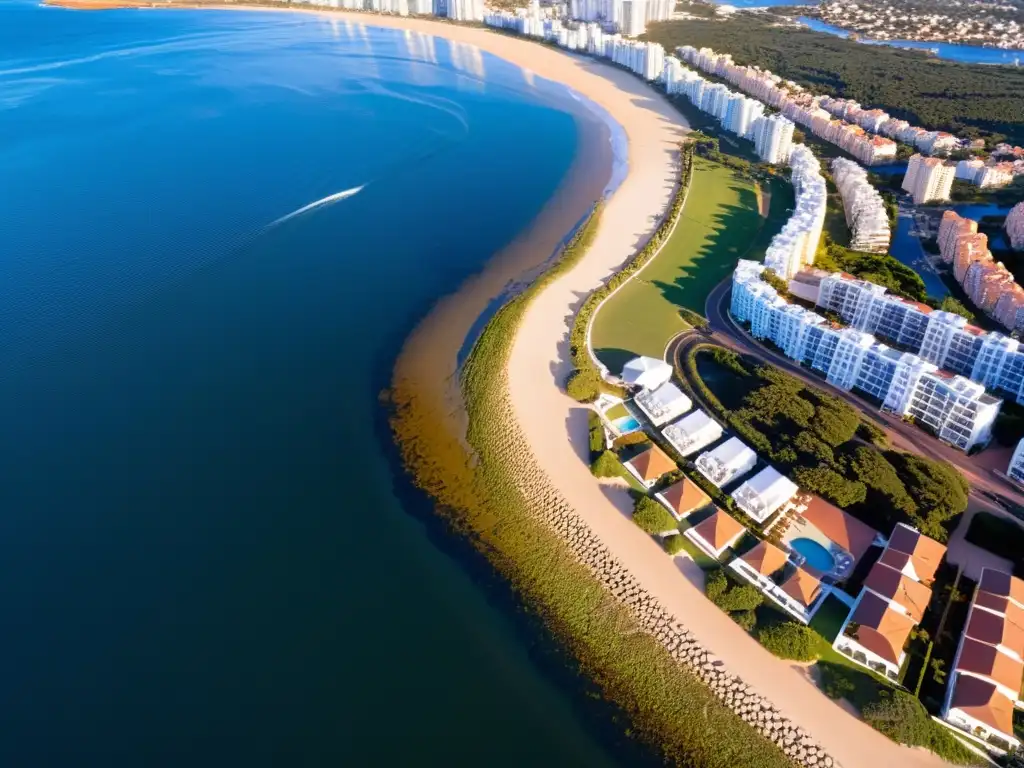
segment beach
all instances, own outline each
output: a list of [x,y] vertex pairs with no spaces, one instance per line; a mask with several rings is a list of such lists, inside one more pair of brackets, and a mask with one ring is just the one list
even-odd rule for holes
[[[484,30],[426,20],[302,9],[303,13],[327,14],[370,26],[412,30],[475,46],[545,78],[564,84],[612,115],[628,138],[628,173],[606,203],[594,243],[583,260],[544,289],[528,307],[515,338],[506,373],[511,406],[526,443],[547,485],[576,512],[620,563],[728,669],[770,700],[782,713],[804,729],[845,768],[861,768],[896,765],[924,768],[944,764],[930,753],[900,747],[866,725],[821,693],[800,666],[776,659],[703,596],[696,571],[666,556],[654,541],[629,520],[630,501],[623,489],[599,485],[587,467],[587,410],[564,395],[563,386],[571,367],[567,340],[573,316],[584,298],[633,256],[657,227],[673,195],[678,175],[678,144],[688,128],[682,116],[650,86],[628,73],[606,64]],[[445,364],[453,371],[460,344],[444,350]],[[500,272],[487,282],[487,292],[501,286],[505,273]],[[75,7],[109,7],[113,4],[74,0]],[[450,328],[441,314],[427,319],[436,328]],[[249,10],[238,5],[193,7]],[[468,321],[464,309],[459,315],[461,324]],[[279,9],[253,8],[264,13]]]

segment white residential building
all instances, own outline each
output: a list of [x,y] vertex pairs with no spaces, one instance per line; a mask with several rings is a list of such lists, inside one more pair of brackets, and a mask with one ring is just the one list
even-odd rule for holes
[[722,437],[723,429],[719,424],[701,409],[696,409],[681,419],[665,427],[662,432],[665,438],[679,454],[685,457],[702,450]]
[[887,347],[867,331],[854,327],[833,327],[815,313],[785,302],[772,287],[763,282],[757,265],[741,261],[733,275],[731,311],[736,320],[750,323],[752,336],[773,341],[788,357],[823,373],[831,384],[846,390],[857,390],[878,401],[884,410],[911,417],[933,430],[939,438],[965,451],[990,440],[992,425],[1003,401],[985,392],[985,385],[1021,399],[1024,379],[1024,352],[1019,351],[1017,342],[994,333],[978,335],[972,329],[965,330],[963,318],[942,312],[920,313],[913,303],[896,300],[868,287],[872,285],[834,274],[822,280],[820,295],[831,309],[909,345],[919,339],[934,357],[980,379],[981,383],[939,369],[934,359]]
[[978,445],[987,444],[991,437],[993,425],[1001,407],[1002,401],[986,393],[983,386],[960,376],[953,376],[942,371],[934,371],[922,375],[909,400],[909,405],[903,414],[932,429],[940,439],[961,450],[968,451]]
[[692,406],[691,400],[673,383],[667,382],[654,389],[644,389],[634,397],[634,401],[655,426],[660,426],[676,418],[690,410]]
[[697,470],[717,487],[722,488],[751,470],[757,464],[757,454],[736,437],[732,437],[724,443],[712,450],[699,455],[695,463]]
[[746,138],[750,137],[754,122],[764,114],[764,105],[758,101],[739,94],[733,94],[730,98],[726,110],[726,116],[723,124],[726,129],[739,136]]
[[772,515],[792,499],[798,491],[798,486],[771,466],[768,466],[746,481],[731,495],[740,509],[758,523],[764,523]]
[[754,120],[751,129],[752,137],[757,155],[766,162],[773,164],[782,164],[788,162],[793,145],[793,136],[795,128],[793,122],[780,114],[774,114],[769,116],[762,116]]
[[883,295],[886,289],[882,286],[840,273],[833,273],[821,281],[817,305],[829,311],[837,313],[845,322],[864,329],[864,320],[858,323],[858,319],[867,317],[874,297]]
[[646,30],[647,12],[647,0],[622,0],[621,7],[622,17],[620,26],[623,36],[636,37],[644,34]]
[[891,235],[889,220],[884,200],[868,179],[867,172],[856,163],[842,158],[837,158],[832,161],[833,178],[843,201],[846,222],[852,233],[850,247],[856,250],[877,253],[888,253]]
[[943,201],[948,200],[952,185],[956,172],[956,166],[945,162],[937,158],[925,157],[916,153],[910,158],[905,176],[901,187],[911,195],[915,204],[921,204],[933,201]]
[[1007,469],[1007,475],[1013,480],[1024,485],[1024,437],[1018,443],[1015,449]]
[[447,0],[445,15],[451,19],[459,21],[484,21],[485,9],[483,0]]
[[773,239],[766,252],[765,265],[773,270],[782,278],[789,279],[805,266],[813,263],[824,225],[827,197],[825,181],[821,174],[819,161],[808,148],[801,144],[796,144],[790,154],[791,178],[796,196],[796,204],[791,217]]
[[857,381],[860,368],[866,354],[875,343],[874,337],[870,334],[851,328],[844,328],[838,332],[838,339],[827,374],[828,382],[842,389],[849,391]]

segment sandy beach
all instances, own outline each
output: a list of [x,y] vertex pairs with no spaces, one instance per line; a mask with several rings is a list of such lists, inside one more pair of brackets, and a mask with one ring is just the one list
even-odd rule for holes
[[[565,395],[561,388],[571,368],[567,340],[573,315],[584,298],[630,258],[654,231],[669,203],[677,179],[678,143],[688,128],[683,117],[652,88],[629,73],[585,57],[570,55],[527,41],[479,29],[417,19],[302,10],[306,13],[325,13],[370,26],[413,30],[472,45],[548,79],[567,85],[610,113],[628,136],[628,174],[606,204],[597,237],[586,257],[574,268],[552,283],[530,305],[516,337],[507,373],[514,412],[529,446],[551,484],[652,596],[733,672],[762,693],[846,768],[878,768],[883,765],[923,768],[945,764],[930,753],[898,746],[857,719],[818,690],[801,667],[775,658],[704,597],[697,574],[683,560],[670,558],[629,519],[630,500],[622,488],[597,484],[583,458],[587,451],[587,411]],[[237,5],[192,7],[250,10]],[[69,0],[76,8],[91,5],[90,0]],[[270,12],[284,9],[252,8],[257,11]],[[112,2],[101,2],[94,7],[109,7]]]

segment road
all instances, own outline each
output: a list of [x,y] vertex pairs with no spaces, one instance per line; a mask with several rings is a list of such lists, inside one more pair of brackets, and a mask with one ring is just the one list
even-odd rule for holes
[[[899,417],[879,410],[874,404],[854,393],[837,388],[787,357],[758,343],[731,318],[728,310],[731,293],[731,277],[721,282],[709,295],[705,309],[710,332],[703,338],[742,353],[755,356],[800,379],[809,385],[828,391],[857,407],[873,422],[886,432],[894,448],[907,451],[956,466],[968,480],[978,503],[990,506],[994,496],[1024,506],[1024,492],[991,470],[979,467],[962,452],[942,442]],[[682,344],[676,347],[677,354],[688,345]]]

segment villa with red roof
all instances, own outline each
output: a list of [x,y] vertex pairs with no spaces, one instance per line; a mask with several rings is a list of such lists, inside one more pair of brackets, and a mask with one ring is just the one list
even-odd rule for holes
[[1008,574],[987,568],[983,571],[973,597],[966,624],[953,665],[941,716],[946,722],[984,742],[987,748],[1000,752],[1011,751],[1022,744],[1013,730],[1013,714],[1020,701],[1021,682],[1024,677],[1024,581]]
[[851,612],[833,643],[835,649],[855,662],[893,680],[897,680],[905,656],[904,647],[914,626],[920,622],[932,595],[930,586],[946,550],[943,545],[925,536],[915,529],[900,522],[895,528],[884,551],[869,573]]

